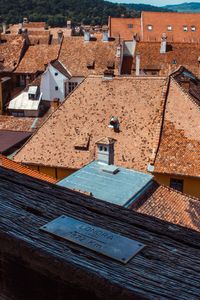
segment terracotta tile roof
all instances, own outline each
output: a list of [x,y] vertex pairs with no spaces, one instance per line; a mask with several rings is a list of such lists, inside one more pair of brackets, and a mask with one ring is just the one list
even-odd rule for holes
[[198,130],[200,127],[199,114],[200,116],[200,107],[194,98],[181,87],[172,76],[167,102],[162,135],[160,144],[155,163],[155,172],[173,174],[192,176],[200,176],[200,138]]
[[[175,42],[200,42],[199,32],[200,28],[200,13],[187,13],[165,12],[142,12],[142,17],[141,15],[143,26],[143,41],[160,41],[162,34],[166,33],[168,37],[168,40]],[[152,31],[149,31],[147,28],[148,25],[152,25],[153,27]],[[191,26],[196,26],[196,31],[191,31]],[[183,26],[187,26],[188,30],[186,33],[183,29]],[[167,30],[168,26],[172,26],[172,31]]]
[[187,196],[183,194],[168,187],[163,186],[158,184],[155,181],[143,194],[130,208],[140,213],[152,216],[161,219],[165,221],[183,226],[200,232],[200,200],[192,197]]
[[24,131],[32,131],[31,127],[35,119],[36,118],[17,117],[2,115],[0,115],[0,130],[7,130]]
[[[160,128],[167,82],[166,78],[138,78],[116,77],[112,80],[103,80],[101,76],[91,77],[85,79],[50,117],[16,156],[15,160],[19,162],[50,166],[78,169],[90,162],[95,158],[96,141],[100,140],[101,138],[108,137],[116,140],[114,147],[115,149],[115,164],[123,167],[134,168],[137,170],[146,171],[148,162],[153,158],[159,140]],[[89,144],[87,150],[83,151],[75,149],[77,142],[82,133],[90,135]],[[120,131],[116,132],[108,127],[111,116],[117,116],[120,124]]]
[[57,59],[60,47],[60,45],[37,45],[33,46],[29,46],[29,47],[19,65],[15,71],[17,73],[32,73],[43,72],[45,69],[45,64],[47,64],[51,61],[55,59]]
[[110,36],[113,37],[119,37],[125,40],[131,40],[133,39],[133,35],[137,33],[138,35],[139,36],[140,36],[141,30],[141,19],[139,18],[114,18],[110,17],[110,25],[109,23],[110,31]]
[[[182,65],[189,69],[197,75],[199,75],[200,71],[198,59],[200,55],[200,44],[178,43],[168,43],[167,48],[167,52],[160,55],[160,47],[161,43],[149,42],[138,42],[136,46],[136,53],[140,53],[141,69],[144,70],[160,70],[160,76],[168,75],[177,68]],[[132,62],[132,69],[135,69],[135,57],[132,61],[126,62],[126,67],[123,68],[123,72],[125,73],[127,68],[130,73],[130,65]]]
[[[84,37],[65,37],[63,41],[59,57],[60,62],[65,66],[72,76],[87,76],[92,74],[99,75],[104,73],[108,66],[108,62],[113,61],[115,64],[115,71],[118,75],[118,59],[116,58],[116,54],[118,43],[117,41],[102,42],[102,41],[98,39],[96,41],[84,42]],[[94,68],[87,68],[88,61],[94,61]]]
[[[24,41],[22,37],[20,36],[11,37],[13,38],[11,39],[7,39],[7,36],[6,38],[6,42],[0,43],[0,71],[9,72],[13,71],[17,66],[19,62],[22,50],[24,45]],[[5,36],[2,36],[3,41],[5,37]]]
[[57,180],[39,172],[34,170],[29,169],[28,167],[22,166],[22,165],[11,160],[2,155],[0,155],[0,166],[2,166],[5,168],[10,169],[19,173],[27,175],[32,177],[35,178],[52,183],[56,183],[57,181]]

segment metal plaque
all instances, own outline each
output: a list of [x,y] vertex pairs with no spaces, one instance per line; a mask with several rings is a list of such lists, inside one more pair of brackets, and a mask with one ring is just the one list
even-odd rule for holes
[[40,229],[46,232],[75,243],[90,249],[94,251],[102,254],[125,264],[134,256],[141,250],[143,249],[145,245],[141,243],[104,229],[89,224],[70,217],[65,216],[61,216],[56,219],[41,227]]

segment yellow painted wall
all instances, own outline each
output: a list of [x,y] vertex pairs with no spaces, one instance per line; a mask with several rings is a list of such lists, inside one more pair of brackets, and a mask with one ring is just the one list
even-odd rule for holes
[[34,170],[36,170],[51,177],[55,178],[60,180],[70,175],[76,171],[75,169],[67,169],[61,168],[47,167],[31,165],[26,165],[30,168]]
[[156,179],[158,183],[168,186],[170,186],[170,178],[179,179],[184,180],[183,189],[183,193],[200,198],[200,179],[191,177],[179,176],[170,175],[166,174],[154,174]]

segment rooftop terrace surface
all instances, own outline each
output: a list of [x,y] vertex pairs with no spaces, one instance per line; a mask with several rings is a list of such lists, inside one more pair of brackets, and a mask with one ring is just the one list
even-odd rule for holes
[[58,185],[72,189],[90,193],[92,193],[93,197],[112,203],[123,206],[127,204],[130,200],[150,182],[153,176],[146,174],[123,168],[117,167],[119,171],[115,174],[110,173],[103,171],[109,166],[98,161],[94,161],[71,175],[60,181]]

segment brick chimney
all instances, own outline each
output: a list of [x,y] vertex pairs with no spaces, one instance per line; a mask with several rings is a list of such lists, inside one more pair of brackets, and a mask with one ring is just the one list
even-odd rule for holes
[[105,24],[102,28],[103,35],[102,40],[104,42],[108,42],[109,41],[108,30],[108,26],[106,25]]
[[136,76],[140,76],[140,54],[138,53],[136,53]]
[[166,53],[167,47],[167,37],[165,33],[163,33],[161,39],[161,43],[160,52],[161,54]]
[[57,33],[58,41],[59,46],[62,42],[63,36],[63,31],[61,30],[60,29]]

